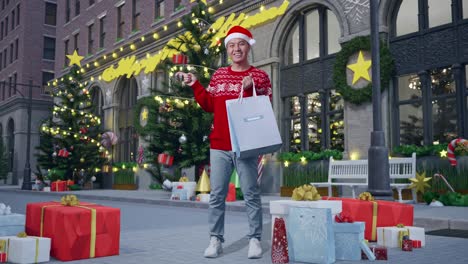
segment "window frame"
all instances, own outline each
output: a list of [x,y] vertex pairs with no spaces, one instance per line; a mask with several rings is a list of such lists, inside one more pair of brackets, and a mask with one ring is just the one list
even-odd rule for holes
[[87,46],[88,44],[88,48],[87,52],[89,56],[90,55],[94,53],[94,42],[93,33],[94,23],[93,23],[89,25],[88,26],[88,41]]
[[123,10],[124,4],[123,4],[117,7],[117,40],[122,39],[123,39],[124,32],[123,31],[125,23],[124,19],[123,18]]
[[[344,108],[330,110],[329,102],[334,88],[323,81],[312,88],[301,79],[298,85],[294,90],[296,94],[287,93],[287,95],[282,95],[284,99],[284,109],[287,109],[286,113],[282,118],[282,125],[287,141],[284,148],[289,151],[307,151],[311,148],[309,143],[308,126],[309,119],[315,116],[320,117],[320,124],[317,124],[323,132],[319,134],[320,145],[320,149],[329,149],[332,145],[332,136],[330,132],[330,121],[334,115],[342,113],[344,120]],[[290,70],[294,72],[302,72],[308,67],[312,65],[323,68],[327,62],[334,59],[336,52],[328,54],[328,37],[327,32],[328,10],[338,19],[331,9],[321,5],[306,9],[296,16],[294,23],[291,24],[290,29],[298,27],[299,42],[297,50],[292,52],[293,56],[297,52],[299,59],[297,63],[289,63],[286,58],[281,66],[281,76],[287,75]],[[319,26],[318,24],[319,39],[318,56],[310,59],[306,59],[306,16],[318,10]],[[307,113],[307,108],[308,94],[318,93],[320,98],[321,106],[320,112],[312,113]],[[300,143],[297,145],[297,149],[293,150],[295,144],[291,142],[293,129],[292,122],[299,119],[301,128],[300,133]],[[297,97],[300,105],[300,112],[291,116],[290,108],[293,101],[292,97]],[[289,50],[291,38],[289,34],[293,34],[292,29],[287,37],[283,47],[283,57],[289,57]],[[339,149],[344,149],[344,139],[342,145]],[[343,130],[343,138],[345,137]],[[339,29],[341,34],[341,27]]]
[[135,32],[140,30],[140,13],[138,9],[138,0],[132,0],[132,32]]
[[100,29],[99,36],[99,48],[102,49],[105,47],[105,39],[106,35],[105,26],[105,22],[106,16],[102,16],[104,17],[99,18],[99,31]]
[[[52,26],[56,26],[57,24],[57,4],[49,2],[46,2],[45,5],[45,19],[44,24]],[[52,21],[53,21],[52,23],[48,23],[50,19]],[[52,12],[51,10],[50,8],[52,8]]]

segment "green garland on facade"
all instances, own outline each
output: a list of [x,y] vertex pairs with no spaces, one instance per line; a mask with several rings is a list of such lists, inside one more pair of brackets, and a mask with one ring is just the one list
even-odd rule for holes
[[[342,96],[344,100],[354,104],[359,105],[365,102],[371,101],[372,97],[372,83],[370,83],[366,86],[360,89],[355,89],[348,85],[346,73],[348,61],[350,56],[361,51],[359,50],[371,51],[371,46],[370,37],[367,36],[363,37],[357,37],[344,44],[340,52],[337,54],[334,66],[333,75],[333,79],[335,87]],[[381,89],[383,90],[388,86],[393,70],[394,63],[390,51],[385,43],[381,42],[380,45],[380,63]]]

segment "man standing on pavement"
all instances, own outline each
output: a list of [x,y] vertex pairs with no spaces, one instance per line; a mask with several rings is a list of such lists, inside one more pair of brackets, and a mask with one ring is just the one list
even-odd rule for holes
[[258,95],[268,95],[271,100],[272,93],[271,84],[267,73],[250,65],[248,57],[251,47],[255,42],[250,31],[240,26],[234,26],[228,32],[224,41],[229,58],[233,62],[230,66],[220,68],[214,73],[206,90],[192,73],[177,72],[176,76],[183,79],[184,84],[192,87],[196,100],[203,109],[208,112],[213,112],[214,116],[212,130],[210,136],[210,155],[211,171],[210,175],[211,192],[209,208],[210,242],[203,255],[208,258],[216,258],[222,251],[222,243],[224,239],[225,198],[228,192],[228,186],[233,169],[235,168],[239,176],[241,187],[244,197],[249,224],[249,241],[248,258],[261,258],[262,250],[260,242],[262,230],[262,213],[260,189],[257,183],[257,161],[257,157],[240,159],[232,152],[226,108],[226,100],[238,98],[242,90],[244,97],[252,96],[254,86]]

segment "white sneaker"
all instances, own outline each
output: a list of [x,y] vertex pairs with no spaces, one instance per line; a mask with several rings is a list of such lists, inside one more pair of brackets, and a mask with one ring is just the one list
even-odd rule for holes
[[210,238],[210,242],[209,245],[206,249],[204,253],[204,257],[209,258],[214,258],[218,257],[218,255],[222,253],[222,246],[221,242],[217,237],[213,236]]
[[251,259],[261,258],[262,256],[262,250],[260,242],[257,238],[251,238],[249,242],[248,258]]

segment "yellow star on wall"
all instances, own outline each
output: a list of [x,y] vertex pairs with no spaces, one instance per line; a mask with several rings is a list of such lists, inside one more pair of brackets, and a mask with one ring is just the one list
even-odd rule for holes
[[[201,0],[201,2],[205,4],[206,6],[207,4],[206,0]],[[196,0],[191,0],[191,2],[196,2]]]
[[84,57],[83,56],[79,56],[76,50],[75,49],[72,55],[66,55],[70,61],[69,64],[69,66],[71,66],[75,64],[76,65],[80,67],[81,67],[81,61]]
[[447,151],[446,150],[442,150],[441,152],[440,150],[440,157],[447,157]]
[[371,81],[371,79],[369,73],[369,67],[370,69],[372,63],[371,60],[365,60],[362,51],[359,51],[358,59],[357,59],[356,63],[347,65],[347,69],[348,68],[354,72],[354,74],[352,84],[354,85],[361,77],[366,80]]
[[143,108],[142,113],[141,111],[141,116],[142,120],[147,120],[148,118],[148,110],[147,108]]
[[424,171],[422,174],[416,173],[416,178],[410,178],[411,184],[409,187],[410,188],[415,188],[417,193],[418,192],[424,193],[424,189],[427,187],[431,187],[430,186],[427,182],[433,178],[431,177],[425,177],[426,175]]

